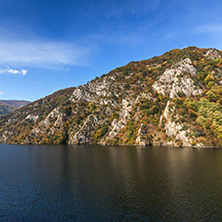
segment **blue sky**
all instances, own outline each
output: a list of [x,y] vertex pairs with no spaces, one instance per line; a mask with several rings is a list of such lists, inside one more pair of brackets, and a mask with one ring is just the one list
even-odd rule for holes
[[63,88],[81,85],[95,77],[107,73],[117,67],[122,66],[131,61],[136,61],[149,58],[158,55],[175,48],[183,48],[187,46],[208,47],[222,49],[222,1],[192,0],[183,1],[179,0],[112,0],[108,1],[98,0],[0,0],[0,99],[17,99],[36,100]]

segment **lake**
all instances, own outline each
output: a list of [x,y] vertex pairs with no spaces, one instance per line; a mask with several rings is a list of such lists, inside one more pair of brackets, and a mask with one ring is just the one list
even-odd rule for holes
[[129,147],[107,146],[73,146],[47,145],[43,146],[25,145],[10,145],[0,144],[0,221],[119,221],[222,221],[222,149],[202,149],[159,147]]

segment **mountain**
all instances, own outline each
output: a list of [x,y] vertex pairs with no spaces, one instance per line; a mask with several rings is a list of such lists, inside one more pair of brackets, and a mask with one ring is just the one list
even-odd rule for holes
[[14,111],[7,115],[0,117],[0,141],[5,143],[28,144],[84,144],[88,143],[122,145],[160,145],[206,147],[222,147],[222,52],[216,49],[202,49],[194,47],[189,47],[181,50],[177,49],[172,50],[160,56],[137,62],[131,62],[127,65],[116,69],[107,74],[95,79],[88,83],[78,87],[61,90],[53,94]]
[[30,101],[20,100],[0,100],[1,105],[2,103],[8,105],[13,106],[17,108],[19,108],[27,105],[31,102]]
[[4,115],[10,113],[16,109],[24,106],[30,103],[29,101],[19,100],[0,100],[0,115]]

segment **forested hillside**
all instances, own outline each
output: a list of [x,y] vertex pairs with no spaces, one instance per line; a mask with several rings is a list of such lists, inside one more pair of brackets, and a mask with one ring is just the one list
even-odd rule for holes
[[160,56],[137,62],[131,62],[127,65],[116,69],[107,74],[95,79],[88,83],[79,87],[62,90],[28,105],[0,118],[0,142],[24,144],[58,144],[62,143],[75,144],[84,144],[88,143],[125,145],[129,144],[140,145],[163,145],[205,147],[217,147],[222,146],[222,52],[215,49],[201,49],[194,47],[189,47],[181,50],[175,49]]

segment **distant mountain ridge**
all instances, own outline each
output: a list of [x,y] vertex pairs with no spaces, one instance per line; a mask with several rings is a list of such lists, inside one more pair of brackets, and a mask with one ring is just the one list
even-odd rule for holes
[[20,108],[31,103],[30,101],[20,100],[0,100],[0,115],[4,115],[10,113],[15,110],[15,109]]
[[137,62],[131,62],[127,65],[113,70],[109,73],[93,80],[84,85],[58,91],[53,94],[29,104],[6,115],[0,117],[0,143],[27,144],[86,144],[131,145],[161,145],[199,147],[222,147],[222,51],[215,49],[202,49],[194,47],[188,47],[181,50],[177,49],[172,50],[160,56]]
[[4,103],[4,104],[13,106],[19,108],[27,105],[32,102],[24,100],[23,100],[0,100],[0,103]]

